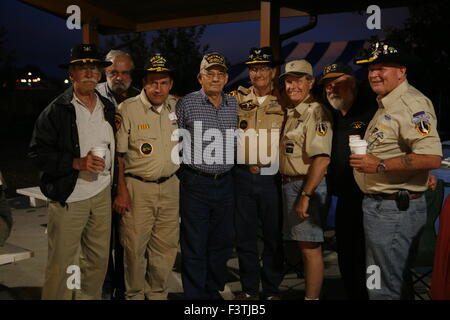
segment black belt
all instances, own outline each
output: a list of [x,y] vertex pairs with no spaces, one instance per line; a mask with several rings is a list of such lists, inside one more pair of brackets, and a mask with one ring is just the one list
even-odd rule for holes
[[[397,200],[400,198],[400,194],[398,191],[397,193],[391,194],[386,194],[382,193],[376,194],[364,194],[367,196],[374,199],[379,200]],[[414,192],[408,191],[408,196],[410,200],[411,200],[419,198],[423,195],[423,192]]]
[[200,171],[192,168],[186,165],[182,166],[183,170],[186,170],[194,174],[211,178],[216,180],[224,177],[230,173],[230,171],[218,174],[212,174]]
[[285,183],[293,181],[304,180],[306,177],[306,175],[300,175],[294,176],[282,175],[282,182]]
[[130,177],[141,181],[144,182],[160,184],[166,181],[171,178],[171,177],[175,175],[175,173],[167,177],[162,177],[156,180],[148,180],[143,178],[139,176],[134,175],[130,173],[126,173],[125,175],[126,177]]

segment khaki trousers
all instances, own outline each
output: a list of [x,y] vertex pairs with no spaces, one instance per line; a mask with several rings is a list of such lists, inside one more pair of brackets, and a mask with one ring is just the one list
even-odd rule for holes
[[49,300],[69,299],[92,300],[101,298],[101,290],[107,269],[111,227],[111,202],[110,187],[108,187],[90,199],[69,203],[66,208],[55,202],[51,202],[49,206],[48,239],[48,258],[45,279],[42,294],[42,299]]
[[146,298],[152,300],[162,300],[167,299],[167,285],[176,257],[179,239],[179,180],[175,174],[168,180],[160,184],[144,182],[130,177],[126,177],[126,183],[131,199],[131,210],[122,215],[120,226],[121,241],[124,251],[125,285],[126,289],[125,298],[131,300],[142,300]]

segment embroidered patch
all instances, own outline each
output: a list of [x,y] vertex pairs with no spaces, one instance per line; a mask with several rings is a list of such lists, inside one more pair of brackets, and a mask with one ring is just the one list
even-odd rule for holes
[[431,123],[430,123],[427,121],[422,121],[418,123],[416,123],[416,129],[420,135],[421,134],[423,136],[427,136],[431,131]]
[[358,121],[351,123],[351,128],[356,129],[360,129],[364,127],[365,125],[366,127],[366,123],[361,121]]
[[252,103],[253,102],[242,102],[244,103],[240,103],[239,106],[242,110],[248,111],[252,110],[257,107],[257,105]]
[[316,133],[320,136],[325,136],[327,132],[328,128],[326,123],[324,122],[318,122],[316,126]]
[[294,150],[294,146],[295,146],[293,142],[287,142],[285,146],[285,153],[287,153],[292,154]]
[[141,153],[145,155],[150,155],[152,152],[153,148],[151,144],[149,143],[143,143],[140,148]]
[[241,120],[239,126],[241,129],[246,129],[248,126],[248,122],[245,120]]
[[142,125],[138,125],[138,130],[143,130],[150,129],[150,126],[147,124],[140,124]]
[[392,119],[390,115],[385,114],[384,117],[385,120],[391,120]]
[[429,120],[430,116],[428,115],[423,111],[413,114],[412,122],[415,124],[415,127],[417,131],[420,135],[424,136],[428,135],[431,131],[432,128]]
[[119,130],[123,121],[123,119],[121,115],[122,114],[116,113],[114,117],[114,121],[117,132]]

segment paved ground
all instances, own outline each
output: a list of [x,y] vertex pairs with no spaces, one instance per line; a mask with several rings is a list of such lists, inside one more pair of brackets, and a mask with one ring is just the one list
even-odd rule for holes
[[[44,278],[44,273],[47,256],[47,238],[46,234],[47,212],[46,207],[36,208],[30,208],[27,204],[27,198],[21,197],[12,200],[14,223],[13,230],[8,242],[14,245],[34,251],[33,258],[6,265],[0,266],[0,300],[27,300],[40,299],[41,290]],[[286,252],[289,260],[285,267],[286,275],[281,286],[282,298],[286,300],[298,300],[304,298],[304,281],[298,269],[294,267],[299,261],[298,251],[293,243],[286,243]],[[325,264],[326,268],[322,296],[322,300],[340,300],[345,298],[339,272],[336,253],[328,248],[324,252]],[[240,290],[237,259],[233,257],[229,262],[229,278],[226,288],[222,294],[225,300],[233,298]],[[170,282],[169,299],[178,300],[183,299],[179,263],[179,255]]]

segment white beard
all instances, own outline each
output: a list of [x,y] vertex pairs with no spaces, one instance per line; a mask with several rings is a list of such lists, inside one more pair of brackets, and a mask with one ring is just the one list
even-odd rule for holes
[[328,98],[328,100],[330,104],[333,108],[337,110],[341,110],[345,104],[344,101],[344,99],[336,97],[332,97],[334,98]]

